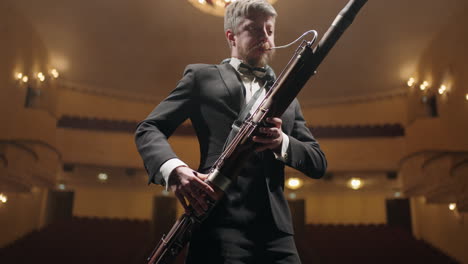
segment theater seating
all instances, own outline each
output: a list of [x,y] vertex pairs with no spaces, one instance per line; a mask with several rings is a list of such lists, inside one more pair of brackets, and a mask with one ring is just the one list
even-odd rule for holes
[[[156,244],[159,239],[151,241],[150,237],[151,229],[150,221],[146,221],[122,219],[108,219],[75,217],[71,220],[53,224],[41,230],[32,232],[14,243],[0,250],[0,263],[5,264],[41,263],[56,264],[60,263],[75,264],[142,264]],[[296,234],[297,245],[303,264],[332,264],[355,263],[359,264],[402,263],[410,263],[441,264],[457,262],[426,243],[415,239],[406,231],[384,225],[307,225],[303,234]],[[183,264],[184,253],[177,259],[176,264]]]

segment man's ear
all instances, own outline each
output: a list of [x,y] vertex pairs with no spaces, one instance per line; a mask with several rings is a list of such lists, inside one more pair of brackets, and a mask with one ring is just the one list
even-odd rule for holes
[[232,46],[236,46],[235,37],[235,35],[232,30],[228,29],[225,33],[226,38],[228,41],[231,47]]

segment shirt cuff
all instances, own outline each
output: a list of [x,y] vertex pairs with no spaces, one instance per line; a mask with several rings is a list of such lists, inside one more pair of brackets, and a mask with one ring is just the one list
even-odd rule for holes
[[168,187],[169,177],[174,169],[181,166],[185,166],[188,167],[186,163],[177,158],[173,158],[166,161],[166,162],[162,164],[160,168],[157,176],[161,175],[163,179],[163,184],[166,188],[166,191],[168,191]]
[[275,152],[273,152],[276,159],[281,161],[286,162],[288,158],[287,152],[289,145],[289,139],[288,135],[287,135],[283,132],[282,131],[283,137],[282,145],[281,147],[281,151],[280,155]]

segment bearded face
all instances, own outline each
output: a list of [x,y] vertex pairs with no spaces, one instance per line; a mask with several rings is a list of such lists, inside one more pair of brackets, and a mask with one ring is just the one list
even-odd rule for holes
[[270,48],[274,46],[274,32],[275,20],[273,17],[266,15],[258,15],[247,17],[240,24],[237,31],[234,36],[234,43],[232,46],[232,53],[233,57],[237,57],[252,66],[259,67],[265,67],[271,60],[275,50]]

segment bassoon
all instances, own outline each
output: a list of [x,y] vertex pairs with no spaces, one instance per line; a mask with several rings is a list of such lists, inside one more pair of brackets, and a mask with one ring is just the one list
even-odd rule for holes
[[[298,94],[308,80],[315,74],[316,70],[328,53],[352,22],[359,11],[368,0],[350,0],[340,12],[317,45],[313,48],[313,41],[302,41],[290,60],[269,90],[260,104],[254,109],[253,114],[244,121],[235,135],[230,140],[218,159],[211,168],[206,181],[221,197],[224,192],[235,179],[245,163],[254,152],[255,144],[252,139],[259,127],[267,125],[264,120],[269,117],[280,117]],[[148,264],[171,264],[184,248],[190,239],[192,233],[209,215],[217,202],[209,200],[209,209],[202,215],[198,215],[192,210],[186,211],[176,222],[168,233],[162,237],[158,244],[148,258]]]

